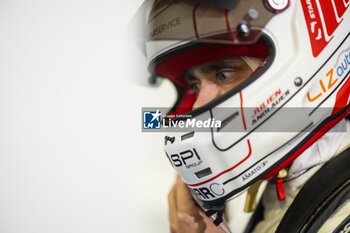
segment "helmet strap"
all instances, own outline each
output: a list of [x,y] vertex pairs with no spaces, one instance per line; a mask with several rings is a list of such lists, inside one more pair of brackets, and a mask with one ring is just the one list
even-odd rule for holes
[[286,199],[286,196],[284,186],[284,177],[285,179],[288,173],[288,169],[286,168],[282,168],[278,173],[274,178],[275,178],[276,186],[276,191],[277,197],[279,201],[282,201]]

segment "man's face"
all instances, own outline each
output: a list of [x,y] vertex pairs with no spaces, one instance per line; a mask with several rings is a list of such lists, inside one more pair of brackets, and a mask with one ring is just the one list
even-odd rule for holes
[[185,72],[185,78],[190,87],[196,91],[197,95],[196,100],[193,106],[193,109],[198,108],[206,104],[229,91],[247,79],[252,75],[253,71],[241,57],[227,57],[222,59],[192,67]]

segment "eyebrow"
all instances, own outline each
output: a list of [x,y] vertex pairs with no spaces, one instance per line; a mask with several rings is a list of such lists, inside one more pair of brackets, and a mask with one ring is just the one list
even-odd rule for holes
[[193,74],[188,71],[185,71],[184,76],[186,82],[195,81],[193,80],[198,80],[198,78],[196,78]]
[[202,65],[204,66],[200,67],[199,71],[204,74],[208,73],[212,71],[217,71],[221,69],[229,67],[228,66],[228,65],[221,63],[223,62],[219,62],[217,63],[206,65]]
[[[213,71],[216,71],[227,68],[231,68],[235,69],[242,70],[244,65],[242,64],[237,60],[235,59],[225,58],[220,60],[212,62],[209,64],[204,64],[200,67],[199,72],[203,74],[206,74]],[[184,75],[186,82],[196,80],[198,79],[192,74],[191,69],[186,71],[185,71]]]
[[243,65],[244,64],[241,64],[239,60],[227,58],[225,59],[226,58],[219,60],[206,65],[202,65],[204,66],[200,68],[200,72],[205,73],[212,71],[216,71],[222,69],[227,68],[242,69]]

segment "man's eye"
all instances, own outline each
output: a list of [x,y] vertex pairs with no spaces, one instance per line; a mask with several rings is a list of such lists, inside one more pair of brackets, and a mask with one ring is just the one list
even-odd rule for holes
[[217,81],[224,84],[227,84],[234,80],[236,76],[236,72],[233,70],[220,70],[222,71],[218,71],[216,74]]
[[198,93],[200,89],[200,83],[191,83],[193,84],[189,84],[190,88],[194,90]]

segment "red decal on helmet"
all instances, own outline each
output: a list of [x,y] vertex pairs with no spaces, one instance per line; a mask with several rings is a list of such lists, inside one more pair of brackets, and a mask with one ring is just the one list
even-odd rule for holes
[[198,2],[193,9],[192,16],[193,20],[193,24],[196,38],[199,39],[198,28],[197,29],[196,15],[195,17],[196,11],[197,9],[200,4],[200,2]]
[[349,5],[345,6],[344,2],[341,0],[324,0],[320,1],[316,0],[301,0],[302,5],[305,18],[309,34],[313,55],[315,58],[319,55],[331,40],[334,32],[338,27],[342,21],[342,17],[347,9]]
[[[326,30],[328,36],[331,36],[339,25],[341,23],[342,19],[337,19],[336,10],[334,9],[336,6],[337,4],[339,8],[339,5],[340,1],[338,0],[334,1],[328,0],[323,0],[319,2],[322,10],[321,11],[323,14]],[[339,3],[335,4],[335,2],[339,2]],[[334,6],[333,4],[334,2]]]
[[242,92],[240,92],[240,98],[241,112],[243,124],[245,130],[247,130],[245,119],[244,115],[243,106],[243,99]]
[[349,104],[350,90],[350,76],[349,76],[343,86],[341,87],[336,96],[336,99],[335,104],[333,109],[332,114],[334,114],[345,107]]

